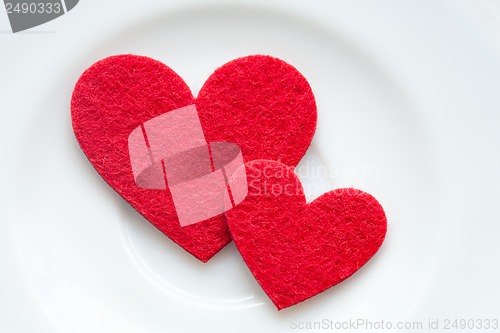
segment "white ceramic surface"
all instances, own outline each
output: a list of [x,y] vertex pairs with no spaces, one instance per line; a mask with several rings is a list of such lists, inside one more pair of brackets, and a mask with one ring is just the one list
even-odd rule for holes
[[[2,182],[0,220],[0,332],[295,332],[294,324],[325,319],[339,321],[363,318],[375,321],[420,321],[426,324],[428,320],[498,318],[500,305],[499,224],[497,205],[500,181],[500,159],[498,155],[500,112],[500,6],[498,1],[302,1],[107,1],[87,0],[63,17],[23,33],[10,34],[6,13],[0,10],[0,137]],[[318,127],[313,143],[297,170],[310,200],[335,187],[353,186],[372,193],[386,209],[389,226],[387,238],[378,254],[352,278],[304,303],[278,313],[253,278],[232,243],[206,264],[197,261],[149,224],[100,179],[79,148],[72,133],[69,106],[73,86],[84,69],[105,56],[122,53],[143,54],[165,62],[183,77],[195,94],[214,69],[235,57],[260,53],[280,57],[298,68],[310,82],[318,104]]]

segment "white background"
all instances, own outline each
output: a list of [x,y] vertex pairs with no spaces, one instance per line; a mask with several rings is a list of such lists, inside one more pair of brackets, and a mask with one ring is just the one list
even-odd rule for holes
[[[365,318],[374,321],[421,321],[426,325],[428,319],[491,319],[500,317],[499,207],[500,43],[500,4],[499,0],[465,1],[165,1],[83,0],[67,15],[23,33],[11,34],[6,13],[0,9],[0,145],[1,149],[0,236],[0,332],[290,332],[292,322]],[[232,244],[204,265],[163,236],[105,185],[81,152],[72,133],[69,106],[72,89],[82,71],[100,58],[119,53],[142,54],[161,60],[178,72],[196,94],[213,69],[238,56],[261,53],[280,57],[298,68],[308,79],[316,95],[318,107],[318,129],[312,145],[301,165],[306,172],[301,176],[310,199],[327,190],[342,186],[353,186],[372,193],[386,209],[389,226],[387,238],[379,253],[351,279],[304,303],[278,313],[244,265]],[[336,171],[327,178],[313,175],[320,165]]]

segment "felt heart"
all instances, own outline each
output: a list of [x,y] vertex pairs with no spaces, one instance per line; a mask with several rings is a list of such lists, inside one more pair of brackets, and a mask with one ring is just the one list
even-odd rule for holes
[[[236,207],[226,213],[227,222],[236,246],[257,281],[279,310],[303,301],[337,284],[350,276],[362,266],[377,252],[385,237],[387,225],[385,214],[380,204],[370,194],[351,188],[338,189],[324,194],[309,204],[306,201],[302,187],[292,168],[274,161],[256,160],[246,164],[246,175],[249,186],[247,197]],[[239,177],[241,173],[236,173],[233,177]]]
[[[220,215],[192,225],[181,227],[169,189],[148,189],[139,187],[134,177],[129,154],[128,139],[132,132],[154,117],[195,104],[206,141],[225,141],[235,143],[240,147],[245,162],[261,158],[277,160],[292,166],[298,163],[308,148],[316,127],[316,109],[315,100],[308,82],[295,68],[281,60],[272,57],[259,55],[246,57],[234,60],[217,69],[206,82],[195,99],[185,82],[171,69],[162,63],[146,57],[131,55],[117,55],[98,61],[82,74],[75,86],[71,102],[72,121],[75,135],[83,151],[102,178],[140,213],[168,237],[200,260],[206,262],[231,240],[224,218]],[[186,140],[187,135],[179,135],[179,140]]]

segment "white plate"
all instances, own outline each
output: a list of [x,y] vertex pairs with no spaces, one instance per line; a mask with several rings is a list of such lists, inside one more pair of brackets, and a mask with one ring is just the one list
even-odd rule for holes
[[[248,1],[234,2],[179,1],[126,4],[117,0],[104,2],[84,0],[66,16],[22,34],[9,34],[6,17],[1,17],[0,91],[2,166],[3,180],[0,217],[0,330],[11,332],[286,332],[308,322],[330,320],[337,322],[361,319],[377,322],[422,322],[425,328],[429,319],[492,319],[499,316],[498,214],[496,208],[500,182],[498,153],[500,114],[500,45],[494,37],[499,25],[498,2],[424,2],[371,1],[342,2],[318,1],[313,4],[297,1]],[[351,279],[295,307],[278,312],[252,277],[232,243],[205,265],[196,260],[150,225],[99,178],[78,147],[71,130],[69,102],[73,85],[84,69],[105,56],[122,53],[143,54],[165,62],[183,77],[195,94],[215,68],[239,56],[262,53],[279,57],[297,67],[310,82],[318,103],[318,129],[311,148],[297,170],[310,199],[336,187],[353,186],[372,193],[386,209],[389,225],[387,238],[378,254]]]

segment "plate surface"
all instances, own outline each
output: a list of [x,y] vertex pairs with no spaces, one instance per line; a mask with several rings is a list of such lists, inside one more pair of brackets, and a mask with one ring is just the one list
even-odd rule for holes
[[[0,327],[12,332],[226,332],[291,332],[310,322],[358,320],[427,323],[429,319],[493,319],[500,305],[498,252],[496,199],[500,184],[497,129],[500,119],[500,45],[493,37],[500,24],[495,1],[463,2],[461,6],[441,1],[410,3],[356,1],[352,3],[325,1],[315,3],[248,1],[232,2],[178,1],[129,4],[114,0],[108,2],[84,1],[64,17],[24,33],[9,34],[6,17],[1,17],[0,42],[2,46],[0,88],[3,93],[0,107],[3,187],[0,217],[0,262],[3,268],[0,280]],[[318,130],[309,151],[296,169],[310,200],[333,188],[352,186],[372,193],[386,209],[389,226],[387,238],[378,254],[354,276],[317,297],[278,313],[250,274],[232,243],[206,264],[197,261],[149,224],[100,179],[80,150],[72,133],[69,106],[72,88],[83,70],[102,57],[122,53],[146,54],[167,64],[183,77],[195,94],[215,68],[237,57],[258,53],[279,57],[297,67],[310,82],[318,103]]]

